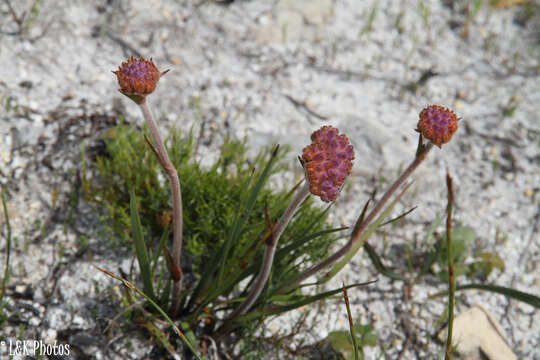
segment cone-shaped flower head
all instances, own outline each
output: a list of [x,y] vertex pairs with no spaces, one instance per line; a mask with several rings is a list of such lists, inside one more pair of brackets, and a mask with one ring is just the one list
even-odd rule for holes
[[442,144],[446,143],[451,140],[452,136],[458,129],[458,119],[454,112],[448,109],[438,105],[430,105],[422,110],[419,115],[420,119],[417,126],[417,131],[421,133],[424,137],[428,139],[440,148]]
[[323,126],[322,128],[314,132],[311,137],[313,143],[303,149],[303,154],[301,158],[310,186],[310,192],[315,195],[319,196],[324,202],[330,202],[334,200],[338,197],[340,189],[348,175],[350,174],[354,157],[354,150],[346,135],[343,134],[339,135],[339,130],[331,126]]
[[138,104],[140,104],[144,102],[147,95],[151,94],[154,90],[160,77],[169,71],[168,69],[160,74],[151,57],[149,61],[143,58],[136,59],[132,56],[127,62],[123,62],[117,71],[112,72],[116,74],[120,88],[119,91],[130,98]]

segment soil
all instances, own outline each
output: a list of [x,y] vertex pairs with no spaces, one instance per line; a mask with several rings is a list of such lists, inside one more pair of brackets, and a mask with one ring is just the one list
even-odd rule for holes
[[[454,140],[433,151],[413,176],[415,182],[393,214],[418,206],[407,218],[369,241],[395,271],[407,274],[407,250],[421,251],[431,222],[444,215],[446,204],[445,173],[455,178],[455,226],[470,226],[477,235],[466,262],[474,262],[474,252],[497,253],[505,263],[505,271],[495,270],[486,282],[540,295],[540,46],[540,1],[514,6],[512,1],[499,1],[500,9],[485,2],[452,1],[258,0],[247,1],[164,0],[142,1],[5,0],[0,6],[0,159],[0,183],[4,186],[12,233],[11,274],[5,298],[7,317],[0,331],[0,340],[37,340],[71,344],[73,359],[159,358],[152,342],[134,326],[118,331],[104,332],[119,311],[108,292],[120,290],[118,284],[93,267],[131,272],[134,254],[111,251],[97,229],[98,213],[77,196],[80,185],[82,148],[90,158],[104,149],[99,137],[122,116],[135,127],[143,123],[137,107],[119,93],[113,71],[131,56],[152,58],[160,70],[170,69],[148,100],[164,134],[169,127],[197,128],[203,136],[201,157],[211,159],[223,137],[246,138],[253,149],[276,143],[290,145],[295,155],[308,143],[310,134],[326,123],[337,127],[353,141],[356,155],[353,172],[332,212],[335,224],[351,226],[374,191],[378,197],[398,172],[412,160],[416,148],[418,112],[431,103],[451,107],[461,118]],[[427,299],[447,285],[433,278],[405,292],[403,284],[378,275],[366,254],[359,253],[328,287],[377,279],[377,284],[350,292],[353,313],[363,323],[373,323],[380,336],[378,346],[365,348],[366,358],[377,358],[383,351],[386,359],[435,358],[444,348],[434,340],[444,321],[437,322],[446,307],[445,298]],[[502,326],[511,349],[520,358],[539,359],[540,314],[534,307],[487,292],[464,291],[457,294],[457,314],[474,304],[482,304]],[[306,329],[289,342],[292,348],[301,339],[316,344],[332,331],[348,329],[344,305],[338,300],[326,303],[317,319],[313,307],[270,321],[264,335],[271,336],[287,331],[294,319],[311,310]],[[7,225],[1,216],[0,268],[6,263]],[[295,169],[277,187],[301,178],[301,169]],[[267,358],[296,358],[288,353],[276,353]],[[291,155],[291,168],[298,168],[297,159]]]

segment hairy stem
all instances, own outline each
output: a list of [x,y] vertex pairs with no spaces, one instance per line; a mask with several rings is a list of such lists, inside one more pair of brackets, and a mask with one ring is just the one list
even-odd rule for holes
[[[153,141],[158,159],[165,171],[170,181],[173,198],[173,245],[172,258],[174,267],[181,273],[180,261],[182,249],[182,231],[183,223],[181,190],[178,175],[176,169],[170,160],[161,137],[158,129],[154,121],[146,101],[139,104]],[[173,287],[171,297],[172,300],[170,310],[170,315],[175,316],[179,310],[181,286],[182,280],[180,275],[180,278],[173,278]]]
[[452,228],[452,214],[454,197],[453,199],[453,182],[451,176],[447,173],[446,179],[448,195],[446,231],[446,240],[448,260],[448,282],[449,286],[448,297],[448,315],[447,336],[445,358],[447,360],[451,360],[452,356],[452,343],[454,312],[455,288],[455,279],[453,259],[451,236]]
[[285,228],[290,221],[298,207],[306,198],[309,194],[309,182],[305,181],[304,185],[300,188],[284,213],[267,241],[262,265],[258,276],[256,280],[253,284],[244,302],[230,315],[229,319],[245,314],[254,303],[262,291],[269,277],[278,241]]
[[393,194],[416,169],[426,157],[433,146],[431,142],[424,146],[419,144],[419,150],[414,160],[394,183],[390,187],[365,219],[362,220],[361,223],[356,226],[352,233],[349,241],[340,249],[335,253],[318,264],[308,269],[301,274],[286,287],[290,289],[290,287],[298,284],[338,260],[343,256],[360,240],[362,233],[375,218],[382,209]]

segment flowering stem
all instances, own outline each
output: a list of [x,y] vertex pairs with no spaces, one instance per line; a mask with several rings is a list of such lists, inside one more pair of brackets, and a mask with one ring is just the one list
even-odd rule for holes
[[449,285],[448,298],[448,317],[447,336],[445,358],[447,360],[451,360],[452,356],[452,337],[453,329],[454,311],[455,289],[455,279],[453,259],[452,246],[451,239],[452,223],[451,221],[452,217],[453,203],[454,199],[453,194],[453,182],[451,176],[447,173],[446,179],[448,192],[447,218],[446,227],[446,240],[448,260],[448,281]]
[[362,220],[355,228],[352,233],[349,241],[340,249],[332,255],[318,264],[306,270],[283,289],[289,289],[293,286],[298,284],[307,278],[315,274],[326,267],[335,262],[343,256],[360,240],[362,232],[366,229],[370,222],[374,220],[377,215],[383,208],[392,195],[415,170],[419,166],[433,146],[431,142],[424,146],[420,143],[415,159],[394,183],[390,187],[365,219]]
[[249,293],[244,301],[231,315],[229,319],[245,314],[254,303],[262,291],[269,277],[278,241],[285,228],[290,221],[298,207],[306,198],[309,194],[309,182],[305,181],[304,185],[300,188],[276,226],[267,241],[262,265],[258,276],[251,288]]
[[146,100],[139,104],[147,125],[151,136],[153,140],[158,159],[168,176],[171,186],[173,198],[173,249],[172,254],[173,266],[179,271],[180,277],[173,278],[172,301],[170,309],[170,314],[174,317],[177,313],[180,305],[181,277],[180,262],[182,247],[182,228],[183,224],[182,209],[182,203],[180,183],[176,169],[170,160],[161,137],[158,129],[146,102]]

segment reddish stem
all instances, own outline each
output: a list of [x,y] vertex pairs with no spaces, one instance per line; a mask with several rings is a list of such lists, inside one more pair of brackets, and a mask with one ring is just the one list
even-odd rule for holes
[[[160,163],[164,169],[169,179],[171,186],[173,198],[173,249],[172,254],[173,266],[180,271],[180,261],[182,249],[182,231],[183,223],[181,190],[178,175],[176,169],[170,160],[158,129],[145,100],[139,105],[147,124],[148,129],[153,140],[157,156]],[[171,306],[169,311],[172,316],[176,316],[179,309],[181,286],[182,281],[180,276],[180,279],[173,279],[173,287],[171,297],[172,301]]]

